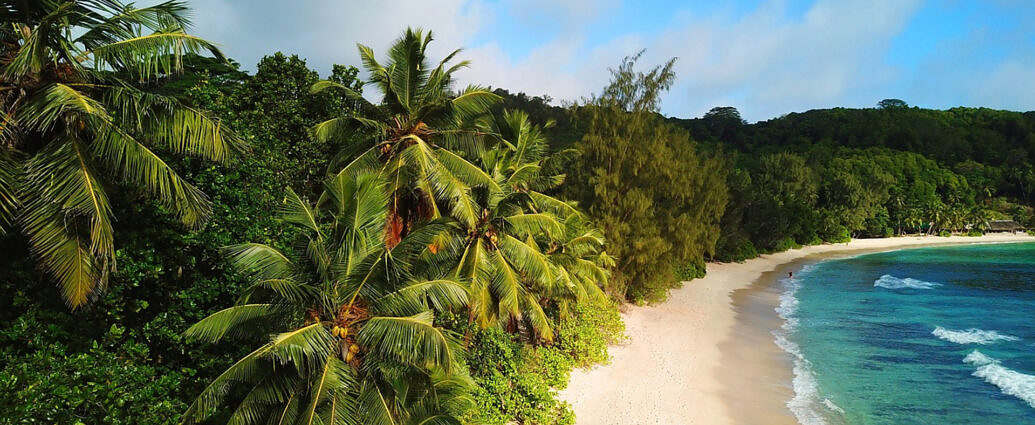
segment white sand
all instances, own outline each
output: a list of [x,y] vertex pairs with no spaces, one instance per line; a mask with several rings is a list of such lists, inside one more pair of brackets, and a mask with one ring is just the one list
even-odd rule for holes
[[[787,263],[811,255],[852,251],[879,251],[911,246],[989,242],[1035,241],[1033,237],[1022,235],[987,235],[983,237],[908,237],[854,240],[848,243],[813,246],[757,258],[742,263],[708,264],[707,277],[683,284],[682,288],[673,290],[668,300],[660,305],[641,307],[631,305],[623,315],[629,338],[628,343],[610,348],[612,362],[608,365],[573,372],[568,388],[560,393],[560,398],[569,402],[575,411],[578,424],[589,425],[618,424],[690,424],[719,425],[736,423],[730,407],[728,380],[720,377],[724,361],[746,357],[730,350],[752,350],[752,345],[729,343],[738,317],[731,300],[732,291],[748,287],[765,273]],[[765,416],[780,409],[767,423],[794,423],[782,400],[767,391],[754,397],[759,391],[754,384],[733,390],[737,397],[751,401],[732,404],[738,406],[755,406]],[[752,375],[772,378],[789,376],[790,371],[773,371],[769,373],[751,371]],[[738,411],[737,418],[746,417]],[[745,365],[745,369],[759,366]],[[727,365],[724,374],[731,368]]]

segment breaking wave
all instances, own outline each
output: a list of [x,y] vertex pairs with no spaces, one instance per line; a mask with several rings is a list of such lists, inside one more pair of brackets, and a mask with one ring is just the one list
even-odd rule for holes
[[964,358],[963,362],[976,366],[973,376],[982,378],[987,382],[996,386],[1005,394],[1016,397],[1024,401],[1030,406],[1035,408],[1035,375],[1027,375],[1002,366],[999,361],[975,350]]
[[984,330],[973,328],[962,330],[950,330],[937,326],[932,334],[943,340],[959,344],[979,344],[986,345],[1001,341],[1016,341],[1020,338],[1011,335],[1003,334],[997,332],[993,330]]
[[941,285],[940,283],[928,282],[911,278],[900,278],[885,274],[874,282],[874,287],[881,287],[889,289],[932,289]]
[[[799,301],[795,295],[801,286],[801,281],[795,278],[782,279],[786,289],[780,297],[780,303],[775,309],[778,314],[784,321],[781,330],[774,331],[775,343],[782,349],[793,357],[793,375],[792,384],[795,394],[787,405],[799,422],[804,425],[824,425],[828,423],[826,419],[833,413],[844,415],[843,411],[831,401],[821,395],[809,361],[802,352],[799,345],[789,338],[798,325],[799,321],[794,315],[798,308]],[[806,266],[798,275],[804,275],[812,267]]]

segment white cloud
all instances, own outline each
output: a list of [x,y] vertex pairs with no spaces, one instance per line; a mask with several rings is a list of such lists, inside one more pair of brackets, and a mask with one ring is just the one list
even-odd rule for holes
[[192,3],[196,32],[200,35],[219,42],[229,56],[242,59],[245,69],[253,69],[255,61],[265,55],[278,51],[298,54],[309,61],[310,66],[327,73],[332,63],[359,64],[355,43],[360,42],[373,48],[377,52],[384,52],[393,40],[408,26],[432,29],[437,40],[430,48],[433,54],[444,55],[450,49],[469,44],[470,37],[491,21],[490,11],[480,3],[461,0],[437,0],[433,4],[419,0],[383,0],[372,7],[372,3],[356,1],[334,1],[298,0],[289,2],[277,0],[205,0]]
[[[415,0],[388,0],[373,4],[356,1],[298,0],[291,2],[268,0],[210,0],[193,2],[198,34],[223,43],[229,56],[241,59],[248,70],[259,57],[279,50],[308,58],[310,66],[326,74],[332,63],[359,64],[354,42],[360,41],[382,53],[406,26],[423,26],[437,32],[431,51],[437,57],[458,46],[469,47],[461,56],[474,64],[459,74],[460,82],[495,86],[536,95],[544,93],[561,100],[575,100],[600,90],[610,77],[607,70],[623,57],[646,47],[647,51],[640,64],[647,68],[677,56],[677,82],[662,104],[663,113],[685,117],[701,115],[713,106],[735,106],[750,120],[766,119],[791,111],[839,106],[868,107],[885,97],[897,97],[926,106],[944,107],[946,102],[977,102],[995,107],[1032,108],[1035,88],[1030,78],[1035,62],[1028,29],[1021,32],[1020,56],[1000,63],[973,65],[975,54],[989,44],[978,42],[949,44],[944,55],[927,59],[916,58],[916,69],[901,69],[887,60],[890,45],[920,10],[921,0],[816,0],[803,14],[790,11],[785,0],[766,0],[749,13],[736,16],[726,9],[705,16],[690,9],[674,12],[665,25],[643,33],[616,33],[609,39],[588,39],[591,27],[609,21],[606,15],[613,12],[619,0],[531,1],[445,0],[430,2]],[[492,33],[502,19],[515,19],[527,35],[548,35],[549,41],[515,58]],[[956,65],[969,60],[969,68]]]
[[524,24],[535,27],[560,27],[570,29],[575,28],[602,15],[620,4],[619,0],[503,0],[500,5],[501,8],[508,10],[513,17],[521,20]]
[[990,105],[1010,105],[1016,109],[1031,108],[1035,99],[1035,84],[1031,81],[1035,73],[1035,58],[1026,58],[1028,59],[1007,60],[995,66],[982,82],[975,87],[973,95],[981,104]]
[[556,99],[573,100],[599,90],[608,80],[607,68],[617,64],[621,58],[646,47],[647,52],[640,62],[644,68],[662,63],[670,57],[677,57],[677,82],[663,103],[663,113],[682,116],[699,116],[714,106],[731,105],[739,108],[746,118],[755,120],[769,118],[786,112],[852,103],[856,106],[870,106],[880,99],[869,99],[868,91],[894,76],[894,69],[881,64],[891,39],[901,32],[919,4],[918,0],[885,1],[819,1],[802,17],[789,17],[782,1],[773,1],[764,4],[751,13],[732,21],[720,16],[681,15],[674,18],[669,26],[653,36],[626,34],[595,46],[576,36],[563,35],[518,60],[512,60],[494,43],[472,49],[470,53],[475,65],[469,76],[487,83],[533,94],[549,94]]

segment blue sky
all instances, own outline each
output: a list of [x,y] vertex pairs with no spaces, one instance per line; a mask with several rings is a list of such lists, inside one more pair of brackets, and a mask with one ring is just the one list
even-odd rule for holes
[[359,65],[354,43],[361,42],[382,52],[407,25],[429,28],[437,33],[433,54],[464,46],[462,57],[474,63],[460,74],[461,82],[503,87],[536,95],[545,93],[558,100],[576,100],[596,92],[608,81],[608,69],[625,56],[646,48],[641,64],[646,67],[677,56],[677,82],[661,103],[663,114],[695,118],[715,106],[735,106],[748,121],[764,120],[790,112],[839,106],[870,107],[883,98],[900,98],[912,105],[935,108],[978,106],[1017,110],[1035,110],[1035,4],[1029,0],[867,0],[745,0],[729,2],[704,1],[550,0],[386,0],[378,2],[331,0],[192,0],[196,33],[216,41],[248,70],[264,55],[280,50],[305,57],[310,65],[325,74],[333,63]]

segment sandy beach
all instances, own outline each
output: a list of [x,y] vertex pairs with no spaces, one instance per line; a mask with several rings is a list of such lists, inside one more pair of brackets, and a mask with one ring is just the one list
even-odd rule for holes
[[916,246],[1000,242],[1035,241],[1035,237],[1008,234],[977,237],[904,237],[854,240],[848,243],[819,245],[764,256],[741,263],[709,263],[707,277],[689,282],[673,291],[666,302],[652,306],[629,306],[623,315],[629,339],[625,344],[611,348],[612,362],[607,365],[573,372],[568,388],[560,393],[560,398],[569,402],[575,411],[578,424],[590,425],[607,424],[797,424],[785,403],[792,397],[790,360],[774,343],[770,331],[780,321],[772,309],[777,295],[770,285],[756,284],[770,282],[807,262],[835,256],[890,250]]

